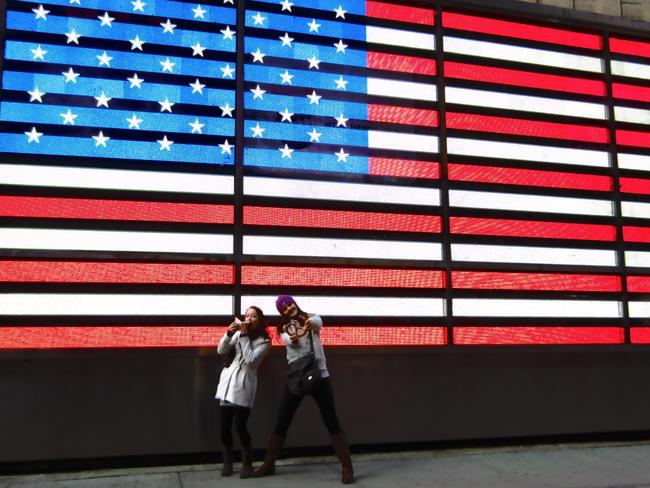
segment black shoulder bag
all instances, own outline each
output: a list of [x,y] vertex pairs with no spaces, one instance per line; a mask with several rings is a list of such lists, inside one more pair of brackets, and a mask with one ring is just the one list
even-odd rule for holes
[[321,378],[319,369],[316,360],[314,352],[312,332],[309,332],[310,346],[310,352],[305,355],[298,358],[289,364],[287,373],[288,379],[288,389],[293,394],[303,396],[312,393],[320,382]]

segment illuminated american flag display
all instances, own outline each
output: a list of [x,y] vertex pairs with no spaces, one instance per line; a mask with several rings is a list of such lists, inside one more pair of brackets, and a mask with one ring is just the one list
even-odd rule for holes
[[277,293],[292,293],[304,309],[325,316],[324,343],[332,345],[622,344],[650,342],[650,134],[650,40],[455,8],[431,2],[213,0],[209,2],[62,0],[43,3],[11,0],[7,5],[0,111],[0,283],[0,348],[212,346],[233,315],[256,303],[272,316]]

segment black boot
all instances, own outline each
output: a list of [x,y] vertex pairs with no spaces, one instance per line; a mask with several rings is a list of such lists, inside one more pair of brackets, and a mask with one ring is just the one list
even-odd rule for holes
[[224,477],[231,476],[233,473],[233,451],[232,446],[223,446],[223,464],[221,472],[221,476]]
[[243,447],[242,445],[241,452],[242,466],[240,474],[241,479],[251,478],[253,476],[252,461],[253,461],[252,448],[250,447]]
[[270,437],[269,444],[266,451],[263,465],[258,468],[254,473],[253,477],[263,477],[275,474],[275,462],[279,455],[280,450],[284,442],[285,438],[273,432]]
[[337,457],[341,463],[342,467],[342,478],[341,480],[343,484],[349,484],[354,483],[354,473],[348,444],[344,432],[339,432],[341,433],[331,435],[331,441]]

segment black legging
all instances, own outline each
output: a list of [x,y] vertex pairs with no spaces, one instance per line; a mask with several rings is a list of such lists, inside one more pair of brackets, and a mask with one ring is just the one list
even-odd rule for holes
[[223,447],[232,447],[233,443],[232,428],[234,422],[239,436],[241,447],[251,447],[251,438],[247,428],[247,422],[252,408],[240,406],[225,406],[220,406],[221,428],[221,442]]
[[[318,407],[326,427],[330,434],[338,434],[342,430],[339,424],[330,379],[331,378],[327,377],[322,379],[317,388],[310,394],[314,399]],[[275,429],[275,433],[282,437],[286,437],[288,429],[296,411],[304,396],[295,395],[290,392],[287,385],[285,385],[279,409],[278,418]]]

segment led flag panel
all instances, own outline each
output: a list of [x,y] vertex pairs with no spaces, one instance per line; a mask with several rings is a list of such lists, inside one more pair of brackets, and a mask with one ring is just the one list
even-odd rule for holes
[[232,316],[257,303],[275,323],[274,297],[283,292],[294,295],[305,310],[324,315],[323,343],[337,346],[426,346],[650,344],[650,59],[650,40],[555,22],[535,21],[422,1],[280,0],[211,0],[199,3],[171,0],[57,0],[45,2],[7,1],[0,111],[0,349],[34,348],[214,346]]

